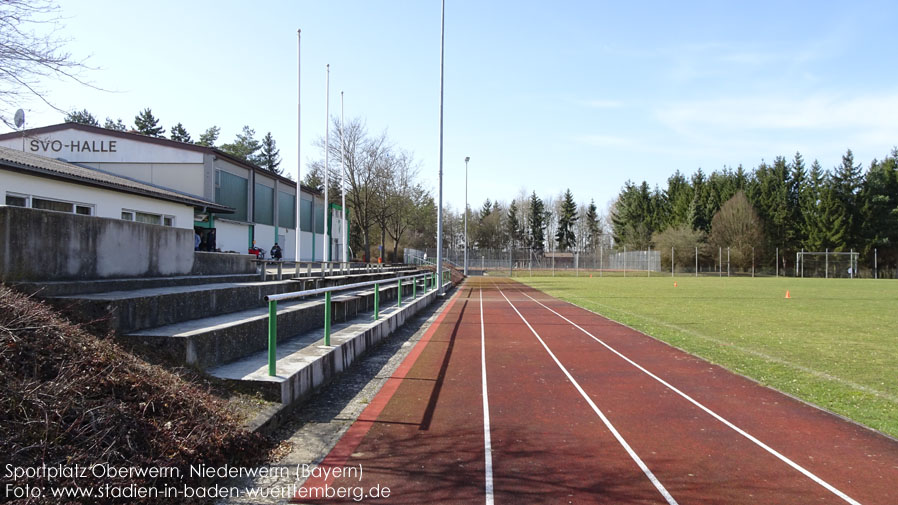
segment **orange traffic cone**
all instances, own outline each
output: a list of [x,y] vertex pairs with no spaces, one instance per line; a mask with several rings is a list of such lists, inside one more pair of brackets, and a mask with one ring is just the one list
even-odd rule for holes
[[592,276],[594,275],[590,274],[590,278],[594,277]]
[[677,282],[674,282],[674,286],[675,288],[678,287]]
[[787,290],[785,295],[785,299],[789,299],[791,298],[789,290]]

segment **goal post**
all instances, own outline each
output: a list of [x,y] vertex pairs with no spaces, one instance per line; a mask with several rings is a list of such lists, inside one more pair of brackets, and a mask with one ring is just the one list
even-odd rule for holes
[[796,268],[800,277],[837,278],[854,278],[858,276],[858,269],[859,253],[854,251],[846,252],[826,251],[822,252],[816,251],[801,251],[796,253]]

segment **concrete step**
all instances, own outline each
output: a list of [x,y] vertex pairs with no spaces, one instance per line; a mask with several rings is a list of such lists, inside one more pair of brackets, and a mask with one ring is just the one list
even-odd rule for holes
[[55,306],[100,330],[112,330],[122,334],[198,319],[237,312],[264,305],[264,296],[371,280],[387,280],[395,276],[395,272],[378,273],[275,281],[237,282],[159,287],[51,297],[46,298]]
[[259,281],[260,274],[249,274],[201,275],[139,278],[111,279],[80,281],[24,282],[14,284],[15,289],[31,294],[35,294],[41,298],[67,296],[82,294],[88,294],[179,286],[228,283]]
[[267,399],[287,405],[301,402],[316,390],[330,381],[364,353],[368,349],[402,325],[406,319],[431,303],[437,296],[436,290],[432,290],[399,307],[394,304],[383,309],[378,320],[373,320],[370,313],[363,313],[352,319],[332,326],[331,346],[324,346],[323,328],[298,335],[277,344],[277,375],[268,376],[267,350],[260,351],[238,361],[208,369],[207,374],[232,383],[241,390],[259,392]]
[[[243,358],[256,352],[267,349],[268,341],[268,307],[264,306],[247,310],[176,323],[129,333],[120,337],[123,341],[153,349],[158,355],[176,363],[184,363],[200,369],[205,369]],[[278,303],[277,317],[278,341],[283,341],[293,336],[324,328],[324,296],[309,299]],[[362,313],[372,313],[374,302],[373,289],[334,294],[332,298],[333,322],[347,321]],[[380,301],[386,308],[396,300],[397,285],[381,288]],[[412,294],[412,285],[403,285],[403,302],[409,301]],[[423,291],[419,284],[418,294]]]

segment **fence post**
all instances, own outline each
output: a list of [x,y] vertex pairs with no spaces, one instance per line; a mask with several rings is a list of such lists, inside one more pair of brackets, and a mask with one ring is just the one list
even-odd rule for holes
[[277,327],[277,301],[272,299],[269,303],[268,339],[268,376],[276,376],[276,349]]
[[624,261],[623,270],[624,276],[626,279],[627,269],[627,250],[625,246],[624,248]]
[[828,248],[826,248],[825,251],[825,278],[828,279]]
[[374,283],[374,318],[376,321],[379,317],[379,283]]
[[698,277],[699,266],[698,261],[698,249],[696,245],[695,250],[695,277]]
[[331,323],[332,319],[332,291],[325,292],[325,307],[324,342],[324,346],[330,346]]
[[878,253],[876,248],[874,248],[874,279],[878,279]]
[[650,277],[651,269],[651,247],[649,246],[647,251],[646,252],[646,263],[647,277]]
[[674,247],[671,247],[671,277],[674,277]]
[[849,272],[850,280],[854,278],[854,258],[854,253],[853,249],[854,248],[850,249],[849,264]]
[[722,277],[722,246],[719,246],[719,277]]
[[728,277],[730,277],[730,269],[731,271],[730,264],[730,247],[728,247]]
[[603,277],[604,266],[603,257],[603,248],[600,244],[599,251],[600,252],[599,269],[600,277]]
[[752,278],[756,277],[755,276],[755,249],[756,248],[752,247]]

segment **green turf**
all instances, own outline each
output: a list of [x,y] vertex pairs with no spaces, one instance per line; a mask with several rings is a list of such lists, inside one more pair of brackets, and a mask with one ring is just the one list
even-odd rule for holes
[[[656,277],[652,278],[584,278],[522,277],[517,279],[545,292],[601,314],[765,384],[894,436],[898,435],[898,282],[887,280]],[[784,299],[787,289],[792,298]]]

